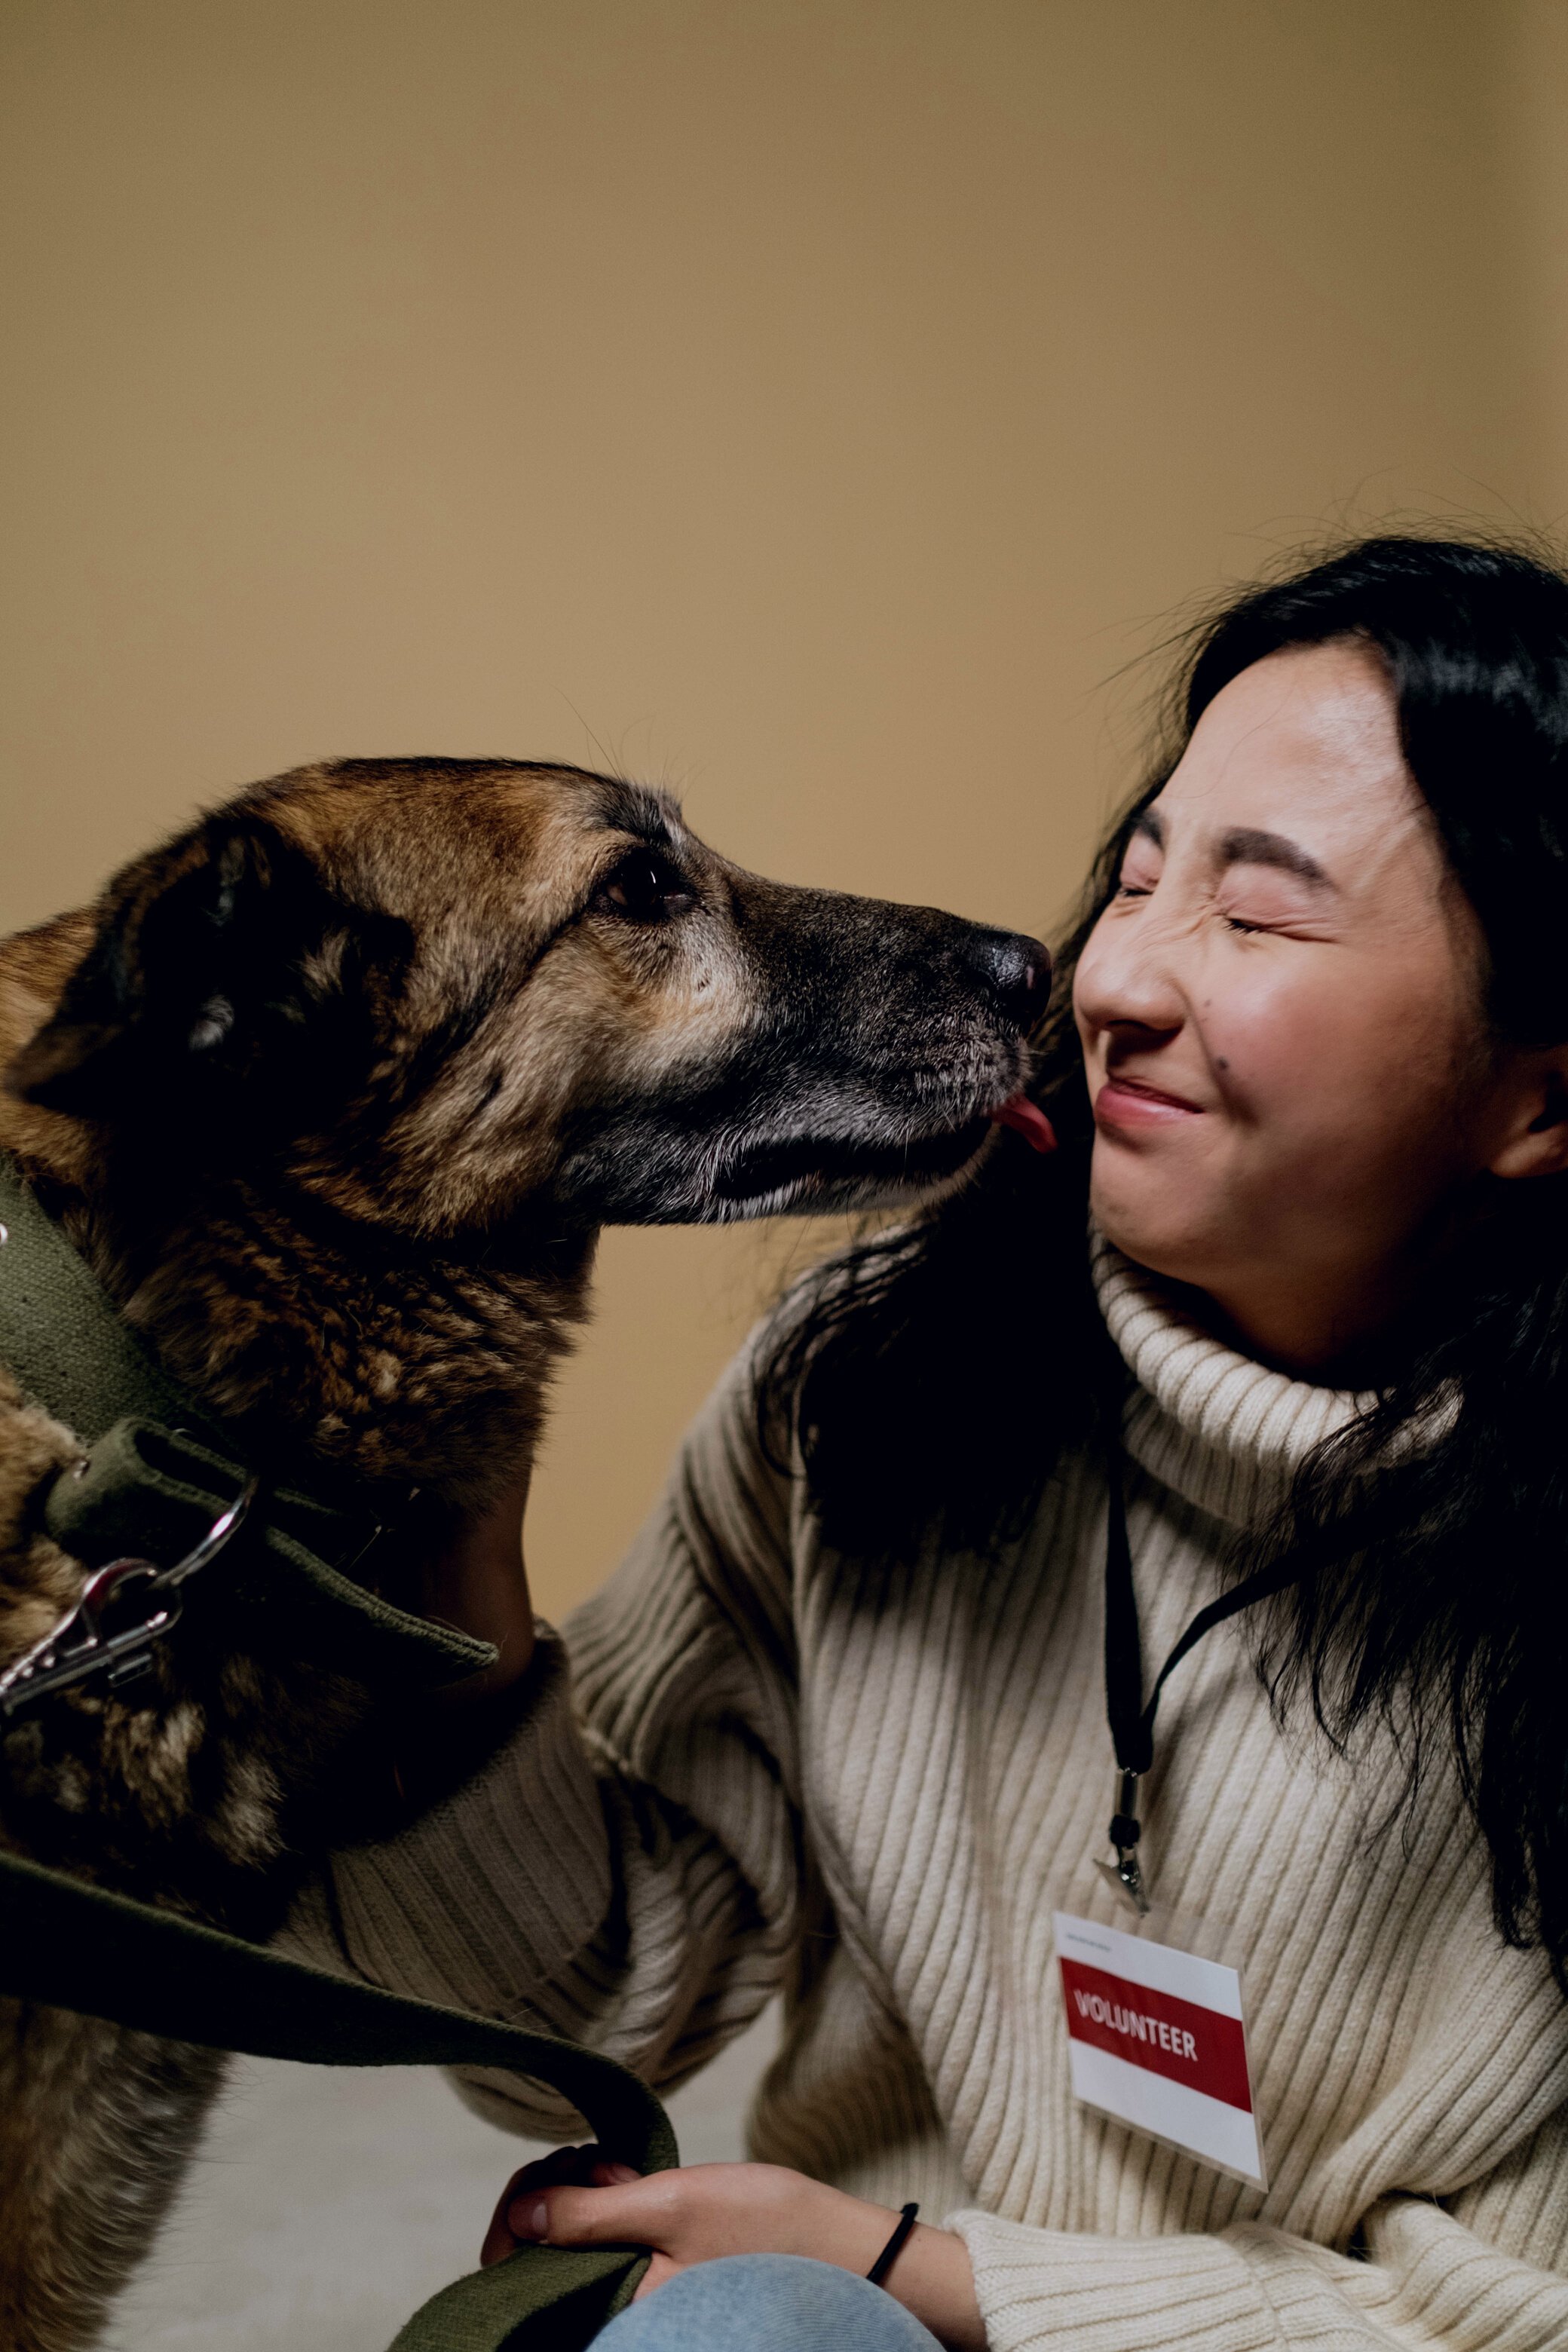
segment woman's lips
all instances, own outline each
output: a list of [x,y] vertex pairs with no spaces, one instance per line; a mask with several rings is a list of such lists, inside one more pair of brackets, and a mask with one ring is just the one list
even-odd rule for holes
[[1131,1077],[1112,1076],[1106,1080],[1096,1096],[1093,1111],[1098,1124],[1113,1128],[1145,1130],[1170,1127],[1184,1119],[1202,1115],[1200,1106]]

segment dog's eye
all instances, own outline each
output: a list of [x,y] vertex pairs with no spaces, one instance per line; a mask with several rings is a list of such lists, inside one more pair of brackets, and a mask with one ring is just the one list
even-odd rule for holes
[[685,876],[669,861],[652,850],[636,850],[622,860],[601,887],[595,902],[608,911],[638,922],[654,922],[669,919],[691,905],[695,896]]

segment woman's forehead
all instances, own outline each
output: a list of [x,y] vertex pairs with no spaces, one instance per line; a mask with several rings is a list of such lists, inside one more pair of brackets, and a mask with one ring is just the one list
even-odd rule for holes
[[1377,654],[1352,641],[1289,649],[1252,665],[1226,685],[1204,711],[1185,752],[1151,809],[1168,847],[1216,849],[1225,841],[1254,832],[1295,845],[1335,880],[1347,885],[1355,878],[1345,861],[1420,842],[1429,856],[1435,849],[1426,808],[1403,756],[1394,692]]

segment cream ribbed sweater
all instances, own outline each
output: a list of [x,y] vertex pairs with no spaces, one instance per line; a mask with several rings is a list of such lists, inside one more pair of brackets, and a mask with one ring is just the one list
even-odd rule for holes
[[[1483,1853],[1451,1786],[1436,1776],[1407,1835],[1375,1832],[1389,1788],[1374,1757],[1352,1769],[1307,1732],[1280,1734],[1253,1672],[1245,1618],[1211,1634],[1167,1685],[1144,1821],[1155,1890],[1225,1922],[1247,1990],[1251,2057],[1272,2186],[1260,2195],[1073,2105],[1050,1920],[1102,1842],[1113,1791],[1100,1666],[1104,1485],[1093,1465],[1069,1461],[1053,1480],[1027,1537],[989,1566],[948,1555],[879,1571],[826,1550],[801,1491],[759,1460],[742,1369],[723,1386],[689,1438],[666,1497],[617,1577],[579,1612],[542,1655],[527,1718],[476,1780],[389,1843],[342,1855],[300,1911],[300,1935],[381,1982],[572,2032],[673,2084],[785,1989],[788,2037],[754,2111],[752,2151],[892,2202],[918,2195],[967,2240],[994,2352],[1047,2345],[1084,2352],[1390,2347],[1518,2352],[1568,2347],[1568,2015],[1539,1958],[1504,1950],[1490,1924]],[[1183,1322],[1128,1263],[1102,1247],[1097,1267],[1103,1313],[1139,1386],[1128,1414],[1129,1509],[1147,1658],[1158,1658],[1219,1582],[1224,1548],[1353,1400],[1261,1370]],[[561,2122],[513,2078],[479,2077],[469,2093],[495,2119],[549,2132]]]

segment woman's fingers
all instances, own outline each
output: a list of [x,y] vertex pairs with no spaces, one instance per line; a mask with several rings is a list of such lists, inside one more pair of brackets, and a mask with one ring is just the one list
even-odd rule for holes
[[678,2176],[656,2174],[645,2179],[626,2167],[605,2164],[597,2168],[608,2178],[594,2187],[527,2185],[512,2200],[505,2215],[513,2240],[575,2246],[631,2244],[658,2246],[674,2220],[675,2193],[670,2185]]
[[489,2220],[481,2246],[479,2258],[480,2267],[488,2267],[506,2258],[517,2249],[517,2241],[508,2224],[508,2212],[514,2200],[526,2184],[530,2174],[535,2167],[524,2167],[510,2179]]
[[493,2213],[481,2247],[480,2265],[489,2266],[515,2252],[520,2239],[508,2221],[512,2208],[528,2200],[531,2191],[565,2184],[610,2186],[637,2179],[633,2168],[605,2158],[598,2146],[561,2147],[519,2169],[509,2180]]

